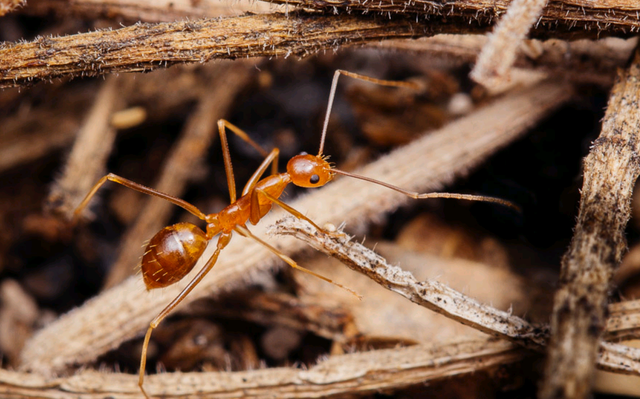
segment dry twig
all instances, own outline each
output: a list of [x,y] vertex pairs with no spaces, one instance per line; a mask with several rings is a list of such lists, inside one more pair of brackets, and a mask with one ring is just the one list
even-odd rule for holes
[[[436,189],[449,182],[457,175],[463,174],[510,141],[518,137],[538,121],[572,96],[570,86],[551,81],[511,94],[482,109],[396,151],[368,166],[361,173],[394,183],[411,190],[421,191]],[[139,334],[149,322],[165,305],[169,298],[175,297],[184,285],[177,284],[165,289],[163,295],[147,295],[135,277],[130,279],[66,315],[37,334],[23,351],[23,367],[42,373],[50,373],[66,369],[69,365],[87,363],[102,353]],[[408,201],[405,196],[379,186],[350,179],[340,179],[296,201],[292,205],[319,223],[346,221],[356,226],[376,218]],[[273,255],[256,243],[238,237],[225,249],[216,266],[185,300],[185,304],[199,298],[229,289],[249,279],[260,270],[264,270],[274,263]],[[293,239],[282,238],[275,243],[283,253],[291,255],[303,248],[303,244]],[[274,211],[252,230],[261,237],[265,227],[277,220],[279,214]],[[209,249],[201,260],[208,259]]]
[[113,1],[87,0],[38,0],[30,3],[28,7],[24,8],[21,12],[30,15],[48,15],[53,12],[65,16],[72,15],[87,19],[95,19],[103,17],[112,18],[122,18],[130,21],[159,22],[169,22],[188,18],[193,19],[238,15],[248,12],[266,12],[275,7],[266,2],[244,1],[229,0],[225,1],[217,0],[117,0]]
[[112,115],[124,102],[118,89],[120,85],[119,81],[114,77],[110,77],[102,86],[89,113],[79,131],[72,150],[67,160],[63,174],[54,184],[47,201],[52,210],[70,219],[73,211],[100,176],[105,173],[105,166],[113,145],[117,131],[110,123]]
[[[509,340],[528,349],[542,350],[546,344],[548,333],[548,326],[534,326],[519,317],[483,304],[435,280],[417,281],[412,274],[390,264],[383,258],[371,250],[358,243],[350,241],[351,237],[344,234],[329,234],[318,230],[307,222],[291,217],[287,217],[276,224],[270,231],[272,234],[291,235],[305,242],[314,248],[336,258],[353,270],[364,274],[384,287],[397,293],[418,304],[459,322],[491,335]],[[600,348],[603,352],[598,361],[598,366],[605,370],[640,375],[640,350],[620,345],[602,342]]]
[[[306,370],[294,368],[279,368],[237,372],[167,373],[149,376],[145,380],[145,388],[151,395],[166,398],[182,398],[193,395],[199,398],[222,398],[237,397],[240,391],[243,398],[319,398],[344,394],[348,395],[373,393],[386,389],[399,388],[486,369],[492,366],[516,362],[526,357],[526,352],[503,341],[480,340],[439,346],[419,345],[408,347],[364,352],[331,357]],[[91,371],[83,371],[71,377],[47,379],[36,375],[0,370],[0,393],[6,397],[31,397],[65,399],[95,399],[108,397],[118,399],[139,397],[140,393],[137,387],[137,376],[122,374],[110,374]]]
[[[557,0],[549,2],[531,33],[533,37],[547,37],[552,31],[555,38],[601,37],[605,35],[627,35],[640,30],[640,5],[634,0]],[[494,22],[494,18],[506,12],[512,0],[451,0],[444,2],[425,0],[407,0],[403,1],[391,0],[368,1],[354,0],[326,0],[321,2],[312,0],[271,0],[273,2],[297,6],[307,10],[336,12],[343,11],[360,11],[364,14],[383,14],[389,16],[393,14],[415,15],[428,20],[427,24],[438,18],[462,19],[462,24],[477,24],[483,26],[491,26]]]
[[[505,0],[494,7],[466,1],[433,8],[431,3],[418,4],[418,9],[428,8],[434,17],[426,24],[416,23],[414,17],[378,18],[370,16],[346,15],[332,16],[302,13],[253,15],[215,20],[186,21],[173,23],[141,24],[112,31],[99,31],[61,37],[41,37],[29,43],[0,43],[0,87],[9,87],[27,84],[32,81],[49,80],[57,77],[92,76],[115,72],[133,72],[146,71],[179,63],[204,62],[214,59],[267,56],[304,56],[324,50],[393,38],[413,38],[429,36],[439,33],[480,33],[489,28],[495,12],[505,5]],[[601,13],[600,9],[589,9],[587,4],[578,8],[574,16],[570,11],[576,7],[561,3],[562,12],[555,11],[550,15],[545,14],[543,21],[549,20],[549,24],[539,27],[532,32],[533,37],[598,37],[606,34],[625,34],[640,28],[640,23],[635,16],[640,9],[631,5]],[[332,2],[321,2],[330,8],[347,6],[358,10],[358,3]],[[411,4],[404,4],[401,9],[416,12]],[[320,4],[320,2],[298,3],[304,7]],[[578,20],[584,30],[574,29]],[[368,12],[378,1],[365,6]],[[387,4],[381,3],[380,10],[386,10]]]
[[[612,85],[617,69],[626,65],[637,44],[637,38],[628,39],[606,38],[598,41],[586,40],[566,41],[554,39],[543,41],[533,39],[524,41],[518,49],[514,63],[514,67],[538,70],[547,73],[551,76],[581,83],[595,83],[606,86]],[[432,37],[413,40],[392,40],[369,44],[366,46],[387,49],[423,53],[431,60],[438,59],[462,64],[475,62],[481,50],[487,44],[487,37],[483,35],[437,35]]]
[[353,45],[384,39],[429,36],[440,32],[481,31],[478,27],[461,27],[451,22],[433,22],[427,25],[418,25],[409,19],[401,18],[392,20],[357,16],[343,16],[339,18],[298,13],[250,15],[242,17],[152,24],[140,24],[116,30],[105,30],[60,37],[41,37],[31,42],[21,43],[0,43],[0,88],[27,84],[33,81],[46,80],[66,76],[94,76],[114,72],[142,72],[179,63],[205,62],[215,59],[232,59],[248,57],[287,57],[291,55],[304,56],[328,49],[335,50],[340,46]]
[[314,248],[336,258],[353,270],[364,274],[384,287],[397,293],[417,304],[464,324],[491,335],[511,340],[526,348],[538,350],[546,345],[547,329],[533,327],[524,319],[483,304],[435,280],[417,281],[413,275],[395,266],[389,265],[386,260],[373,251],[358,243],[350,241],[351,237],[343,233],[331,235],[317,229],[307,222],[290,216],[277,222],[267,233],[274,235],[290,235],[302,240]]
[[605,339],[612,340],[620,341],[640,338],[640,331],[637,326],[640,325],[640,300],[639,300],[610,304],[608,308],[609,317],[607,319]]
[[613,273],[620,263],[626,248],[624,230],[629,217],[632,192],[636,179],[640,173],[639,160],[639,148],[640,112],[637,105],[640,94],[640,53],[636,53],[633,63],[618,79],[611,93],[600,136],[594,143],[584,162],[584,177],[578,218],[571,244],[562,261],[559,291],[555,295],[553,315],[551,321],[552,335],[541,397],[545,398],[566,397],[581,398],[588,396],[597,352],[597,342],[604,328],[607,299]]
[[501,87],[510,80],[509,72],[516,58],[516,53],[533,25],[540,17],[547,0],[514,0],[510,5],[505,15],[501,17],[494,30],[489,36],[489,40],[483,48],[470,75],[472,79],[488,88]]

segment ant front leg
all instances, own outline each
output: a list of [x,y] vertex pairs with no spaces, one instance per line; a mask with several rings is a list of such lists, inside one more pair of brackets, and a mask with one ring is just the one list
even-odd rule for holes
[[[263,148],[253,140],[241,129],[224,119],[220,119],[217,124],[220,137],[222,150],[230,197],[230,202],[232,203],[236,202],[236,189],[232,163],[229,148],[226,132],[227,128],[250,145],[266,158],[270,153]],[[277,174],[278,164],[277,154],[272,165],[272,174]],[[255,178],[256,182],[260,176],[255,177],[255,173],[249,181],[250,183]],[[248,182],[243,191],[243,195],[247,192]]]

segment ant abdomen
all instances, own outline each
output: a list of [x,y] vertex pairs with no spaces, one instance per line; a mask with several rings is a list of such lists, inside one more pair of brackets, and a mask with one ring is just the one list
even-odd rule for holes
[[206,234],[198,227],[190,223],[178,223],[171,226],[166,227],[160,231],[149,241],[141,261],[141,271],[147,290],[166,287],[179,281],[192,270],[206,248],[208,241]]

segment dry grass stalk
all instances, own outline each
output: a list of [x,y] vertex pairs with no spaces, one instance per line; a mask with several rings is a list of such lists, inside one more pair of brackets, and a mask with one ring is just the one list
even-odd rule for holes
[[627,301],[619,303],[609,304],[608,309],[609,317],[607,318],[606,331],[606,335],[605,336],[607,340],[615,340],[619,341],[624,340],[636,339],[640,338],[640,331],[637,326],[640,325],[640,300],[633,301]]
[[302,240],[314,248],[336,258],[352,269],[369,277],[384,287],[397,293],[417,304],[464,324],[491,335],[511,340],[526,348],[538,350],[546,345],[547,329],[533,327],[525,320],[511,314],[483,304],[435,280],[417,281],[413,274],[391,265],[382,257],[373,251],[358,243],[351,241],[351,237],[343,233],[332,235],[318,230],[307,222],[293,217],[287,217],[277,222],[267,233],[274,235],[290,235]]
[[638,163],[639,147],[640,112],[637,105],[640,94],[640,53],[636,53],[635,59],[630,67],[620,75],[611,93],[600,136],[594,143],[584,162],[584,179],[577,223],[569,249],[562,259],[560,282],[560,287],[555,296],[551,327],[552,334],[544,381],[541,392],[542,398],[568,397],[581,398],[589,395],[599,339],[604,327],[608,294],[613,273],[620,263],[626,248],[624,232],[629,216],[633,188],[640,171]]
[[[359,173],[397,184],[410,190],[423,191],[437,189],[452,181],[455,176],[463,175],[495,151],[518,137],[550,112],[572,97],[571,87],[562,83],[548,82],[508,95],[466,117],[412,143],[371,164]],[[46,374],[61,371],[74,364],[83,364],[140,333],[171,298],[175,297],[185,284],[181,283],[165,289],[164,295],[148,294],[143,291],[141,281],[131,278],[59,319],[38,333],[23,351],[23,368]],[[343,178],[292,203],[295,208],[306,214],[318,223],[345,221],[356,226],[380,218],[387,212],[409,201],[405,196],[382,187],[365,182]],[[257,243],[238,237],[230,243],[209,275],[185,300],[185,304],[199,298],[231,289],[254,277],[258,271],[267,269],[274,264],[274,257]],[[304,244],[293,239],[282,238],[273,243],[285,254],[292,255],[304,248]],[[253,231],[261,237],[266,227],[283,214],[273,211]],[[210,250],[204,253],[203,260],[208,258]]]
[[[188,119],[177,143],[163,166],[158,180],[154,187],[158,190],[179,197],[184,193],[191,174],[202,160],[216,134],[216,121],[228,113],[231,104],[236,95],[247,83],[250,65],[242,62],[233,63],[227,62],[211,66],[207,79],[202,82],[203,86],[213,88],[203,94],[194,111]],[[168,202],[155,197],[147,197],[142,208],[142,212],[124,235],[119,255],[106,280],[105,288],[113,287],[129,276],[139,263],[141,247],[140,237],[151,237],[165,226],[175,206]],[[91,184],[95,184],[96,179]]]
[[470,75],[472,79],[488,88],[504,86],[510,79],[510,71],[515,61],[518,48],[522,46],[524,40],[534,24],[540,17],[548,0],[514,0],[510,5],[505,15],[503,15],[491,34],[488,35],[488,41],[482,50]]
[[[552,31],[555,38],[597,38],[609,35],[629,35],[640,30],[640,4],[634,0],[557,0],[548,2],[539,21],[531,32],[533,37],[547,38]],[[341,10],[347,12],[360,11],[364,14],[382,14],[389,17],[393,14],[416,15],[427,20],[427,24],[442,17],[462,20],[460,24],[478,24],[482,26],[493,25],[495,17],[505,13],[511,4],[512,0],[452,0],[444,2],[436,2],[428,0],[407,0],[403,1],[391,0],[368,1],[356,0],[328,0],[320,2],[312,0],[272,0],[273,2],[295,6],[310,10],[336,12]]]
[[42,0],[31,3],[20,12],[30,15],[49,15],[53,12],[66,16],[71,15],[87,19],[97,19],[102,17],[115,18],[121,18],[131,21],[158,22],[169,22],[188,18],[192,19],[209,18],[224,16],[238,16],[247,12],[257,13],[269,11],[275,7],[266,2],[205,0],[194,1],[188,0],[112,0],[107,2],[100,0],[75,0],[71,2],[67,0]]
[[[542,41],[532,39],[524,42],[518,49],[513,67],[538,70],[544,72],[551,76],[580,83],[594,83],[606,86],[612,85],[617,68],[625,66],[637,44],[637,38],[628,39],[606,38],[597,41],[587,40],[566,41],[554,39]],[[428,56],[430,60],[437,59],[461,64],[474,62],[487,42],[487,37],[483,35],[437,35],[432,37],[413,40],[392,40],[368,44],[367,47],[372,47],[423,53]]]
[[[348,339],[347,343],[355,341],[361,349],[370,345],[377,347],[377,337],[386,337],[387,341],[399,340],[425,344],[442,344],[451,342],[452,338],[457,341],[487,338],[486,334],[420,306],[409,305],[405,298],[393,292],[382,289],[376,282],[345,267],[337,260],[319,253],[304,262],[305,267],[323,275],[330,275],[334,281],[347,282],[349,287],[365,298],[360,302],[349,293],[336,287],[328,287],[322,281],[301,273],[291,274],[301,288],[296,295],[305,303],[314,303],[321,307],[347,309],[353,318],[351,330],[358,334],[355,339]],[[531,304],[532,285],[500,263],[499,258],[484,259],[481,263],[460,258],[448,252],[439,256],[414,251],[401,244],[398,236],[395,242],[375,241],[375,250],[388,260],[401,265],[403,270],[411,273],[420,281],[432,278],[445,283],[450,287],[464,293],[482,303],[490,303],[498,309],[512,309],[511,313],[520,314],[534,310],[537,304]],[[422,243],[438,241],[423,231],[424,240],[417,238]],[[456,242],[464,245],[473,240],[463,241],[466,237]],[[503,290],[496,290],[495,287],[510,287]],[[436,226],[441,235],[443,231]]]
[[24,6],[26,4],[26,0],[0,0],[0,17],[5,15],[15,10],[20,7]]
[[[184,21],[172,23],[142,24],[111,31],[99,31],[61,37],[41,37],[29,43],[0,43],[0,88],[26,85],[33,81],[48,80],[59,77],[94,76],[114,72],[135,72],[146,71],[179,63],[207,62],[212,59],[250,57],[304,56],[324,50],[334,50],[339,46],[354,45],[394,38],[413,38],[431,36],[437,33],[481,33],[490,27],[494,13],[506,4],[506,0],[490,7],[478,0],[447,4],[446,9],[437,7],[429,10],[433,17],[428,24],[417,24],[413,18],[379,18],[357,15],[343,15],[333,16],[298,13],[253,15],[215,20]],[[580,8],[576,15],[571,14],[572,6],[561,3],[562,12],[546,16],[550,23],[533,31],[534,36],[561,38],[578,36],[595,38],[606,34],[626,33],[640,28],[636,13],[640,13],[639,7],[627,3],[609,11],[591,10],[587,4]],[[328,2],[329,8],[342,7],[345,2]],[[572,30],[577,21],[582,21],[584,30]],[[413,6],[406,4],[400,8],[410,13]],[[298,3],[307,8],[319,2]],[[420,10],[433,6],[417,3]],[[378,2],[370,2],[366,9],[373,7]],[[382,3],[380,11],[390,5]],[[357,9],[355,2],[347,6]],[[451,15],[459,12],[460,18]]]
[[403,18],[393,20],[355,16],[332,17],[297,13],[281,14],[275,13],[231,18],[151,24],[140,24],[116,30],[103,30],[60,37],[40,37],[31,42],[11,43],[0,43],[0,88],[24,85],[34,81],[49,80],[58,77],[95,76],[113,72],[142,72],[179,63],[202,63],[215,59],[233,59],[249,57],[272,57],[305,56],[329,49],[334,50],[340,46],[353,45],[384,39],[429,36],[439,32],[481,31],[478,27],[458,26],[451,22],[433,22],[427,25],[416,25],[412,20]]
[[19,354],[27,339],[33,326],[40,316],[38,306],[35,302],[23,289],[17,281],[11,279],[7,279],[0,284],[0,350],[3,354],[3,362],[5,366],[14,367],[18,364]]
[[[183,398],[191,395],[209,399],[236,397],[240,391],[245,398],[307,398],[374,393],[381,390],[399,388],[453,376],[476,372],[493,366],[509,364],[524,359],[527,352],[504,341],[480,340],[439,346],[419,345],[409,347],[380,350],[331,357],[306,370],[295,368],[282,368],[235,372],[167,373],[149,376],[145,380],[145,387],[151,395],[166,398]],[[117,399],[139,397],[140,393],[137,387],[137,376],[122,374],[104,373],[87,370],[70,377],[48,379],[36,375],[0,370],[0,392],[9,397],[23,398],[30,397],[66,399],[95,399],[107,397]]]
[[[287,217],[277,223],[270,231],[273,234],[293,236],[305,242],[314,248],[336,258],[353,270],[366,275],[382,286],[397,293],[418,304],[459,322],[491,335],[509,340],[523,347],[540,351],[546,346],[548,337],[548,326],[534,326],[519,317],[483,304],[435,280],[417,281],[412,274],[392,265],[373,251],[355,242],[346,234],[328,234],[317,229],[307,222],[291,217]],[[602,343],[600,347],[603,353],[598,362],[599,367],[611,371],[640,375],[640,350],[610,343]]]
[[83,199],[97,180],[105,173],[105,166],[113,145],[117,131],[110,123],[112,115],[123,103],[120,81],[114,77],[110,77],[102,85],[93,105],[79,131],[70,154],[65,165],[63,175],[55,181],[47,200],[50,208],[55,212],[64,215],[66,219],[70,219],[74,209]]

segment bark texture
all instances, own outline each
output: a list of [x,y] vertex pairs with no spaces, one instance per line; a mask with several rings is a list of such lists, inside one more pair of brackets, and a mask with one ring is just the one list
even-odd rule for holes
[[605,323],[608,294],[613,273],[619,264],[626,249],[625,228],[630,216],[630,206],[632,191],[640,170],[638,162],[640,119],[638,100],[640,93],[640,56],[637,52],[635,58],[630,67],[620,75],[612,90],[601,133],[584,162],[584,180],[577,224],[570,247],[562,260],[560,282],[560,288],[555,297],[551,326],[552,332],[547,365],[541,393],[541,398],[582,398],[588,396],[597,353],[597,344]]

